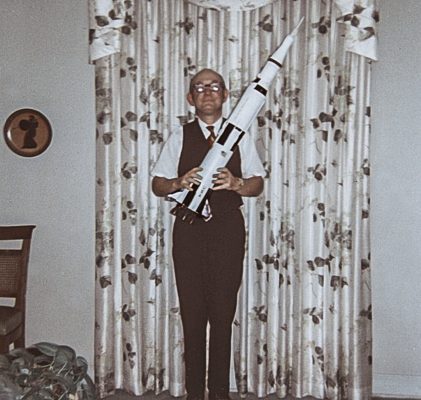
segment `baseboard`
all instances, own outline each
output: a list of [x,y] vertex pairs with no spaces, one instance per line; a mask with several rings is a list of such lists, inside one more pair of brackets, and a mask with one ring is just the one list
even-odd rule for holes
[[398,375],[376,374],[375,373],[373,381],[373,398],[379,398],[391,400],[392,399],[421,399],[421,375]]

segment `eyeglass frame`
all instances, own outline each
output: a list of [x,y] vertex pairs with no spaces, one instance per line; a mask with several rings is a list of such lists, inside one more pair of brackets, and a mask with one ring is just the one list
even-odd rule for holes
[[[225,89],[225,85],[223,83],[219,82],[212,82],[208,84],[199,83],[193,84],[192,87],[193,91],[198,94],[202,94],[205,93],[206,89],[213,93],[218,93],[224,90]],[[203,90],[199,92],[198,88],[203,88]]]

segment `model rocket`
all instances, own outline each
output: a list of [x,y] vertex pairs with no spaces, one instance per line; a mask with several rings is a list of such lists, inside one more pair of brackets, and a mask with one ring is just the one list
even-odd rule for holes
[[279,47],[268,60],[253,82],[249,85],[232,111],[217,133],[215,141],[203,160],[200,166],[203,169],[201,173],[202,177],[200,184],[194,184],[191,191],[186,189],[167,196],[170,200],[174,200],[179,204],[170,212],[192,222],[195,216],[202,216],[205,220],[211,218],[211,213],[207,204],[212,192],[213,182],[213,175],[217,173],[217,169],[226,166],[238,144],[265,103],[268,90],[277,73],[282,67],[283,60],[292,44],[304,18],[303,17],[294,29],[283,41]]

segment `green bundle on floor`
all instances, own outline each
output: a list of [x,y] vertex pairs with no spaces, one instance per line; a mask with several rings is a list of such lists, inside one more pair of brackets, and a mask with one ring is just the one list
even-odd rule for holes
[[15,349],[6,354],[0,356],[0,399],[5,400],[95,400],[95,387],[87,372],[88,366],[84,358],[76,355],[75,351],[70,347],[51,343],[39,343],[30,347]]

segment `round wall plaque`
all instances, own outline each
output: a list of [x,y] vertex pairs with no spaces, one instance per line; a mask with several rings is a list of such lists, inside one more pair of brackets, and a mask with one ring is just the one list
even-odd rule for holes
[[39,111],[32,109],[25,108],[16,111],[8,117],[4,126],[4,136],[6,143],[11,150],[20,156],[29,157],[33,157],[42,153],[47,149],[51,142],[52,136],[52,131],[51,126],[47,118]]

